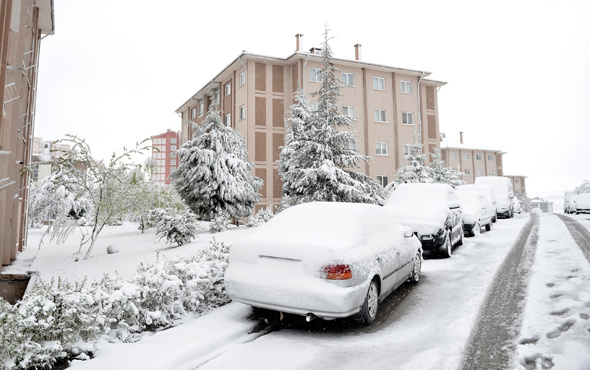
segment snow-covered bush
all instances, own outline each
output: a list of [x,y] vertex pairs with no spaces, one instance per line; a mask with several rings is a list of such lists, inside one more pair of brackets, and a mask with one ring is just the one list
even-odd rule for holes
[[230,221],[229,217],[228,217],[224,215],[220,215],[222,216],[218,216],[211,220],[210,225],[210,233],[215,233],[224,231],[228,229]]
[[228,261],[229,245],[212,240],[209,246],[192,258],[187,259],[177,258],[171,259],[159,258],[153,263],[141,264],[133,277],[125,280],[115,276],[104,275],[103,279],[89,285],[84,282],[72,284],[60,279],[46,283],[40,282],[19,302],[13,306],[0,298],[0,366],[5,369],[51,368],[58,362],[73,359],[88,359],[87,353],[94,351],[94,344],[99,337],[106,335],[113,341],[134,341],[139,339],[143,331],[172,326],[176,320],[189,313],[201,314],[229,302],[224,289],[223,278]]
[[257,227],[267,222],[274,217],[273,206],[271,205],[267,207],[267,208],[258,210],[255,215],[251,217],[246,225],[248,227]]
[[188,210],[175,210],[167,209],[158,213],[156,217],[157,221],[156,229],[157,227],[156,235],[161,239],[166,238],[166,243],[169,245],[175,244],[179,246],[189,243],[197,236],[198,232],[203,231],[199,224],[196,216]]

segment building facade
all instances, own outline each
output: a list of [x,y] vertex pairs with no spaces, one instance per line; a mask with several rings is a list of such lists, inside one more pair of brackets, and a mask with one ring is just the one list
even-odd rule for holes
[[152,144],[152,159],[156,165],[153,177],[154,181],[161,185],[170,185],[170,180],[169,176],[172,171],[176,170],[177,164],[176,151],[178,148],[180,140],[180,136],[179,132],[169,130],[167,132],[150,137]]
[[28,188],[30,176],[21,174],[21,169],[30,163],[35,119],[35,105],[39,56],[41,40],[54,32],[53,0],[0,0],[0,99],[3,103],[0,119],[0,253],[1,265],[9,265],[26,243],[27,225]]
[[40,185],[40,182],[51,174],[51,164],[40,163],[43,162],[47,162],[56,157],[60,157],[67,153],[71,150],[71,145],[53,141],[44,140],[38,137],[33,137],[32,155],[31,160],[32,170],[30,174],[30,181],[36,186]]
[[[299,86],[308,94],[319,90],[321,83],[322,51],[315,48],[307,52],[296,51],[286,58],[277,58],[243,52],[206,85],[199,90],[176,110],[182,119],[181,138],[182,143],[192,138],[193,132],[191,122],[199,124],[203,121],[210,103],[209,93],[218,88],[220,113],[226,124],[238,130],[245,141],[250,161],[254,161],[254,174],[265,181],[260,193],[262,197],[256,209],[272,204],[279,204],[282,196],[282,183],[277,170],[280,148],[284,143],[285,127],[284,123]],[[333,58],[334,64],[340,71],[344,86],[341,90],[342,96],[338,102],[344,113],[354,118],[353,126],[357,134],[359,153],[371,157],[367,163],[361,163],[358,171],[370,176],[385,185],[394,179],[396,171],[403,162],[407,145],[421,139],[425,152],[431,152],[440,145],[437,90],[446,83],[427,79],[429,72],[405,69],[363,62],[358,58],[360,45],[356,45],[355,60]],[[313,110],[314,100],[312,96],[310,100]]]
[[504,175],[507,177],[511,180],[514,192],[518,195],[521,194],[526,194],[526,187],[525,180],[528,176],[518,175]]

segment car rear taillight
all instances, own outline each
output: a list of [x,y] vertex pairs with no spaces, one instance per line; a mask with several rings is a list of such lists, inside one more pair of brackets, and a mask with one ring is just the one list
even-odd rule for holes
[[351,269],[349,265],[341,264],[331,265],[324,268],[324,272],[326,273],[326,278],[329,280],[347,280],[352,278],[352,273]]

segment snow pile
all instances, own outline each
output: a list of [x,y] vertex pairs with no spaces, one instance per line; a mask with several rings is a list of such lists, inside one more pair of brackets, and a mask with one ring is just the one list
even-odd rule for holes
[[139,339],[144,331],[170,327],[189,313],[203,314],[228,302],[223,283],[223,278],[227,263],[229,247],[223,243],[212,240],[209,247],[201,251],[194,257],[186,259],[179,258],[173,259],[159,258],[153,263],[141,264],[133,277],[124,280],[116,276],[105,275],[102,280],[89,284],[84,281],[73,284],[61,279],[53,279],[47,283],[40,282],[19,302],[13,306],[0,299],[0,363],[5,368],[48,368],[54,366],[56,362],[74,358],[88,359],[87,353],[94,351],[94,343],[100,338],[105,336],[111,341],[134,341]]

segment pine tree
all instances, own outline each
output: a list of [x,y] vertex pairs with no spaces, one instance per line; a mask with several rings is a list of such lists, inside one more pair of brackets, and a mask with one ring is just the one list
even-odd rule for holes
[[174,186],[184,201],[197,216],[206,220],[210,220],[219,216],[236,217],[234,218],[251,216],[253,206],[261,199],[258,191],[262,185],[262,180],[251,173],[252,163],[247,161],[248,156],[244,141],[238,132],[230,127],[225,126],[217,109],[218,103],[214,97],[207,114],[194,139],[183,144],[177,152],[180,164],[170,177],[174,180]]
[[435,146],[434,153],[431,153],[432,161],[430,165],[430,176],[434,183],[441,183],[450,185],[454,188],[465,183],[462,179],[463,174],[459,171],[446,166],[444,161],[442,158],[441,152],[439,148]]
[[405,157],[406,164],[398,169],[396,173],[395,184],[408,183],[426,183],[433,182],[430,176],[430,168],[425,165],[426,155],[422,153],[422,144],[416,143],[408,146],[408,153]]
[[279,165],[279,172],[283,181],[283,205],[288,206],[313,201],[329,201],[371,203],[376,203],[382,196],[380,185],[374,179],[353,170],[359,168],[358,162],[369,159],[359,154],[350,144],[356,142],[355,133],[352,129],[351,118],[342,114],[337,102],[340,95],[341,82],[337,75],[338,69],[333,65],[331,48],[328,43],[328,31],[326,30],[324,37],[322,60],[323,67],[321,71],[322,80],[320,90],[311,94],[317,97],[318,109],[313,112],[309,111],[307,100],[303,92],[298,92],[295,105],[291,107],[291,117],[287,122],[287,133]]

